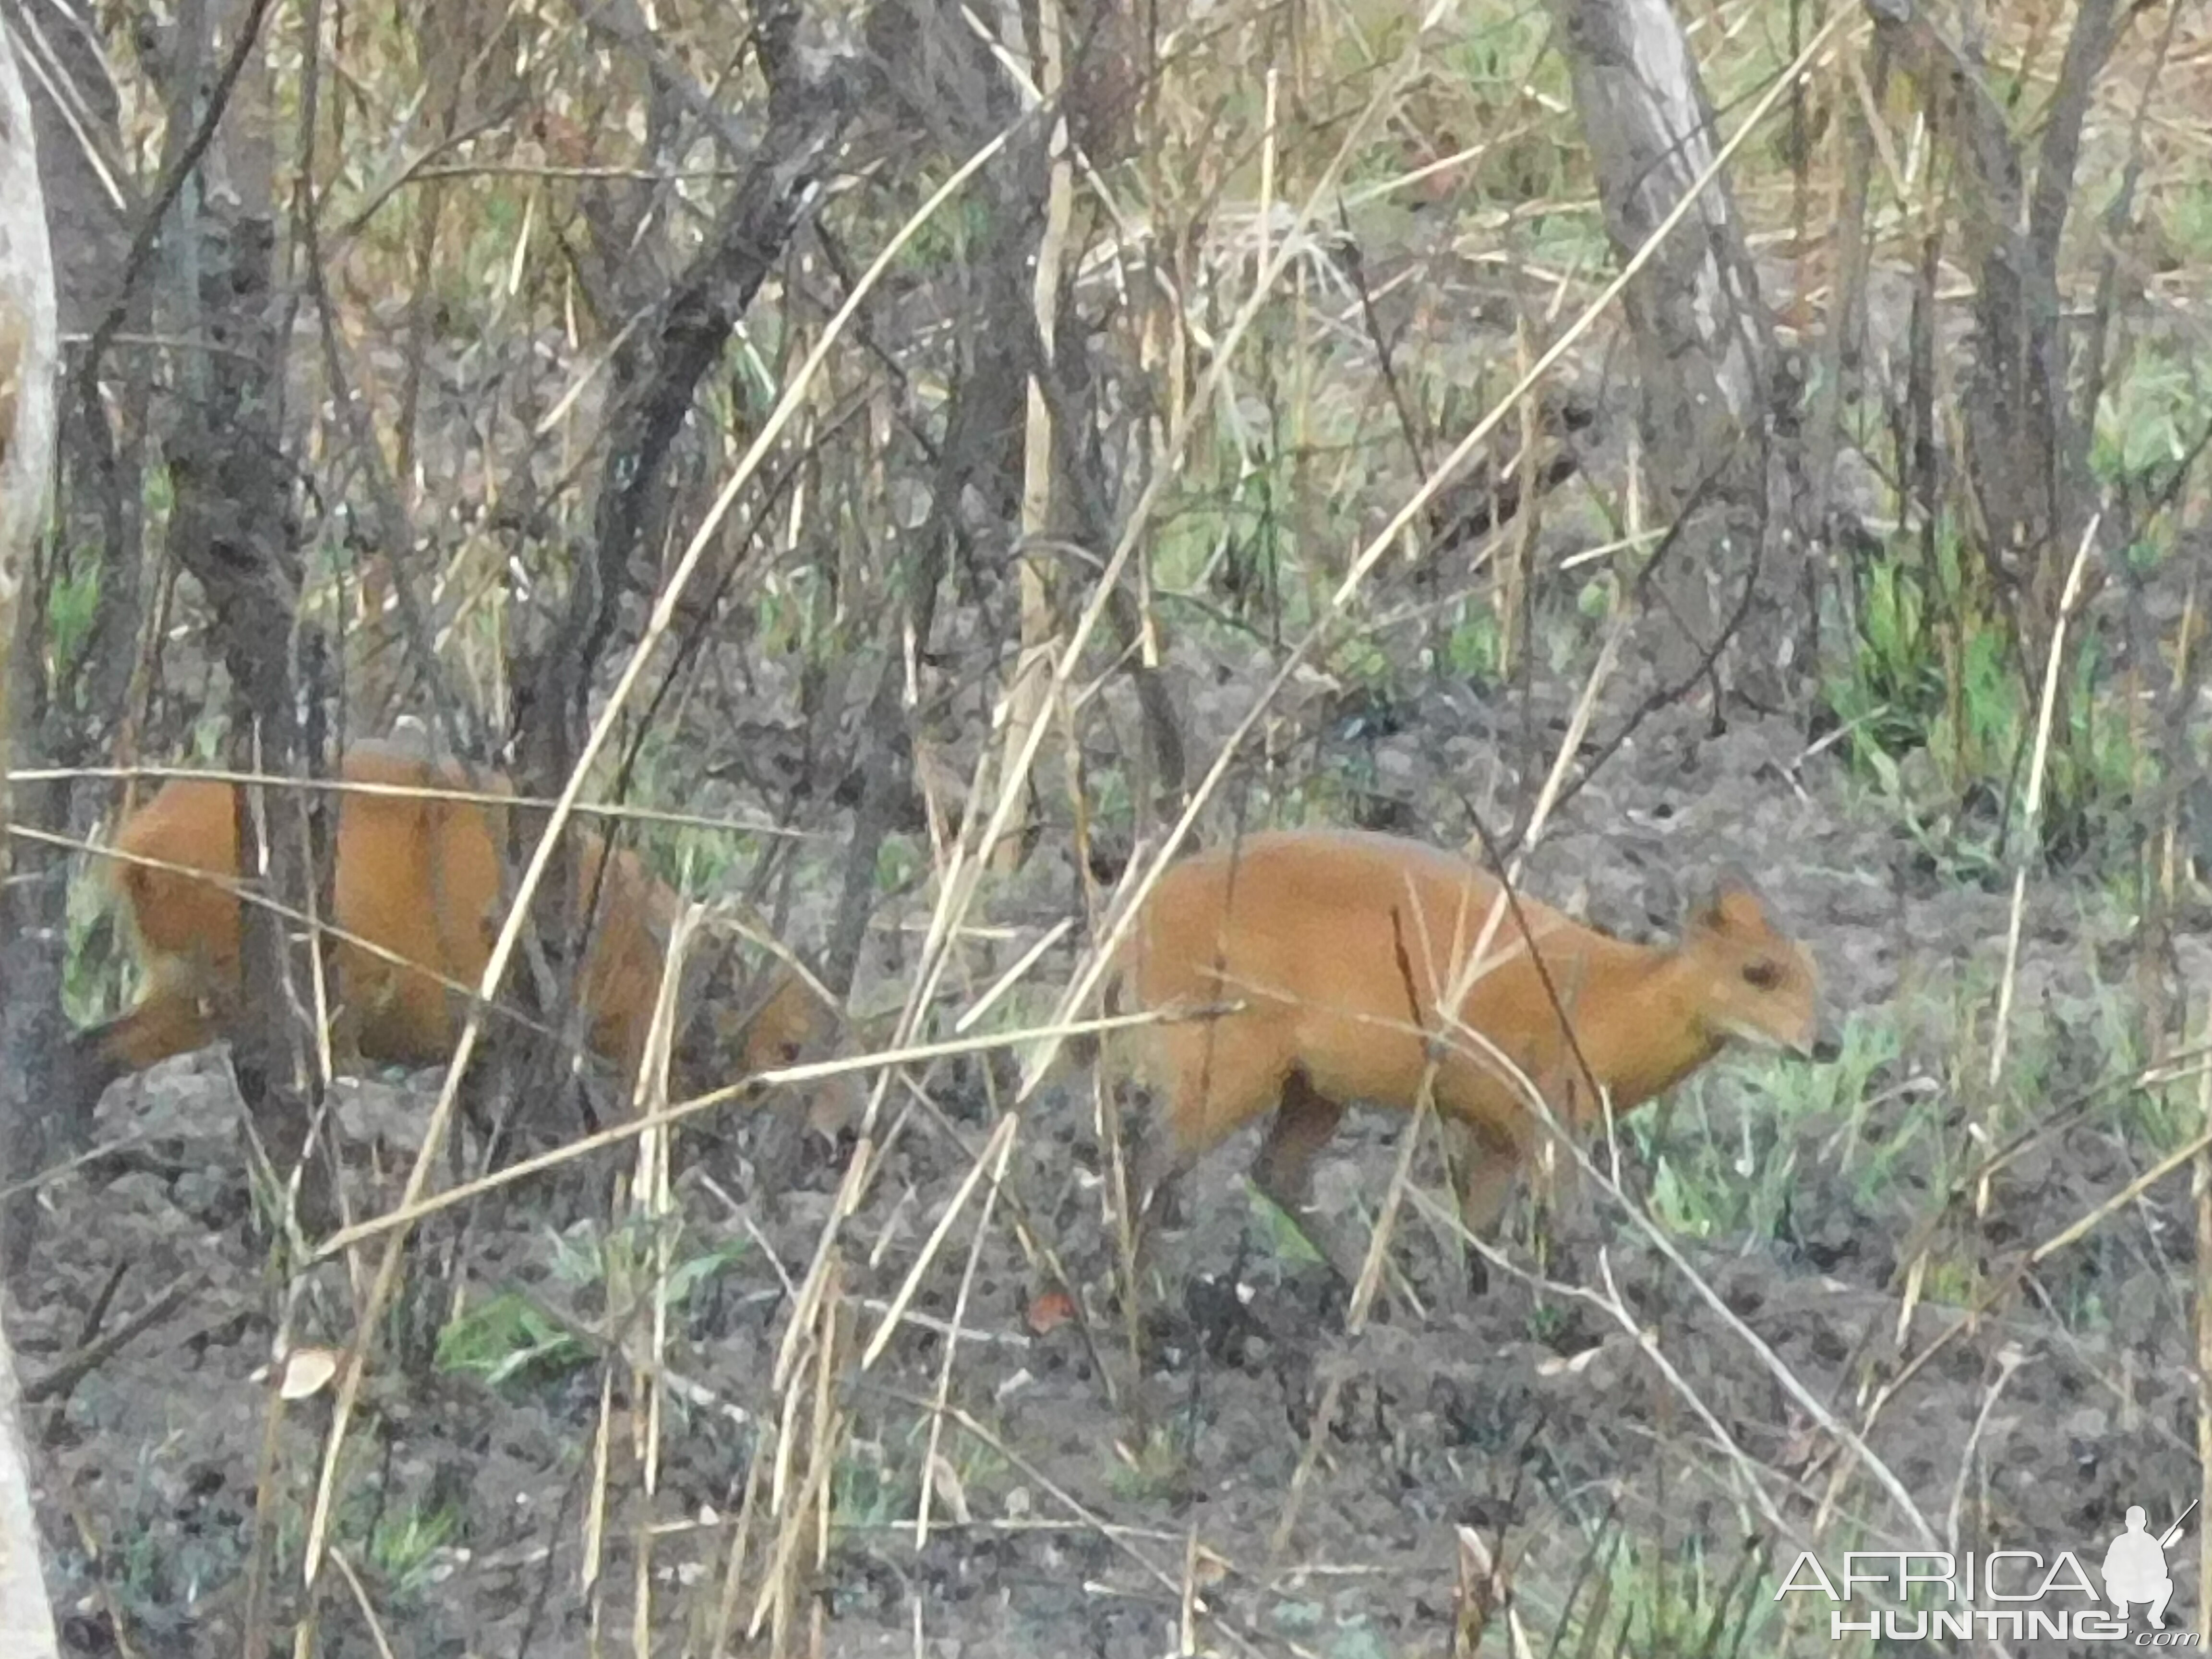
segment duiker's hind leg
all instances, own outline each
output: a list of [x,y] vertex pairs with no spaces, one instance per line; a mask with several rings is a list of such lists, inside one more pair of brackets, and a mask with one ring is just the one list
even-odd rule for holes
[[1460,1190],[1462,1222],[1468,1231],[1486,1242],[1493,1237],[1517,1182],[1527,1149],[1516,1139],[1485,1126],[1462,1124]]
[[[1462,1223],[1470,1234],[1486,1243],[1492,1243],[1530,1149],[1523,1140],[1488,1123],[1456,1119],[1459,1135],[1447,1138],[1457,1170]],[[1467,1290],[1478,1296],[1488,1288],[1488,1267],[1482,1255],[1470,1249],[1467,1255]]]
[[1345,1107],[1316,1091],[1303,1072],[1293,1070],[1284,1085],[1279,1103],[1251,1172],[1255,1185],[1285,1212],[1347,1285],[1356,1283],[1364,1255],[1310,1210],[1311,1165],[1315,1155],[1334,1137],[1341,1121]]

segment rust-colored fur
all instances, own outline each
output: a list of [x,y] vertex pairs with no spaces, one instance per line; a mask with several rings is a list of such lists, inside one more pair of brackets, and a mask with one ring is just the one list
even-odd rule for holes
[[[1141,1188],[1157,1192],[1244,1123],[1273,1114],[1254,1179],[1295,1216],[1304,1201],[1312,1160],[1352,1103],[1412,1109],[1433,1050],[1435,1107],[1470,1130],[1474,1144],[1464,1197],[1470,1226],[1492,1224],[1543,1132],[1516,1085],[1481,1039],[1527,1075],[1567,1123],[1585,1127],[1598,1113],[1592,1079],[1624,1113],[1664,1091],[1739,1037],[1810,1054],[1818,1031],[1816,969],[1805,948],[1775,929],[1749,888],[1733,882],[1692,909],[1676,948],[1643,947],[1606,936],[1525,896],[1491,921],[1500,884],[1466,859],[1413,842],[1362,831],[1308,830],[1258,834],[1174,866],[1155,886],[1121,960],[1124,982],[1139,1009],[1188,1013],[1241,1003],[1236,1011],[1147,1025],[1138,1033],[1139,1066],[1158,1097],[1159,1118],[1141,1163]],[[1453,1018],[1441,1017],[1437,1005],[1488,928],[1489,944]],[[1571,1049],[1558,1012],[1563,1006],[1574,1028]]]
[[[451,1054],[471,992],[480,981],[503,914],[501,856],[508,836],[504,804],[346,790],[337,796],[333,877],[333,997],[338,1048],[376,1062],[425,1066]],[[133,1010],[76,1038],[88,1111],[108,1082],[219,1039],[235,1028],[242,978],[235,792],[227,781],[173,779],[118,829],[111,878],[148,974],[147,991]],[[633,1080],[643,1056],[678,899],[634,854],[586,834],[574,860],[578,910],[591,929],[578,987],[590,1044]],[[750,1019],[726,1007],[729,987],[692,985],[691,1037],[678,1047],[676,1084],[686,1091],[719,1086],[748,1073],[793,1062],[834,1028],[836,1015],[802,976],[784,969]],[[511,796],[503,777],[428,759],[411,744],[367,741],[345,753],[339,777],[349,784]],[[817,1114],[842,1103],[817,1101]]]

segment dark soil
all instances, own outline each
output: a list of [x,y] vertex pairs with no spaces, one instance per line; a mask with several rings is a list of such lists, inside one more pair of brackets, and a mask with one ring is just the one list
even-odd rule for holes
[[[2065,1111],[2078,1091],[2120,1070],[2095,1011],[2131,994],[2124,923],[2091,889],[2031,890],[2014,1042],[2048,1053],[2042,1094],[2004,1104],[2002,1123],[2036,1133],[1986,1186],[1946,1195],[1935,1146],[1966,1169],[2006,926],[2007,895],[1961,884],[1861,803],[1838,762],[1748,726],[1696,748],[1633,743],[1571,802],[1534,860],[1528,883],[1618,930],[1645,933],[1673,915],[1686,878],[1733,860],[1816,947],[1839,1014],[1897,1034],[1847,1159],[1832,1116],[1776,1119],[1756,1067],[1726,1063],[1694,1086],[1710,1133],[1794,1164],[1784,1213],[1769,1231],[1678,1238],[1693,1280],[1597,1196],[1574,1208],[1537,1256],[1523,1213],[1480,1297],[1434,1227],[1410,1214],[1394,1252],[1421,1304],[1387,1292],[1364,1334],[1344,1336],[1342,1296],[1318,1268],[1275,1248],[1243,1191],[1242,1141],[1198,1170],[1158,1258],[1168,1288],[1141,1395],[1158,1438],[1137,1443],[1075,1321],[1035,1334],[1030,1304],[1049,1288],[999,1206],[967,1287],[948,1398],[988,1436],[946,1426],[927,1542],[915,1547],[916,1493],[976,1209],[964,1211],[878,1363],[846,1370],[847,1444],[826,1561],[812,1581],[827,1654],[1152,1656],[1171,1651],[1188,1577],[1202,1644],[1224,1653],[1442,1654],[1450,1638],[1459,1527],[1503,1549],[1532,1650],[1591,1651],[1831,1651],[1824,1604],[1772,1594],[1796,1551],[1908,1547],[1914,1527],[1784,1382],[1864,1435],[1947,1548],[2073,1549],[2094,1567],[2131,1502],[2163,1524],[2198,1487],[2188,1281],[2196,1233],[2184,1176],[2157,1182],[1969,1318],[1966,1300],[2124,1186],[2166,1149],[2110,1099]],[[190,1294],[27,1420],[44,1456],[41,1513],[70,1653],[238,1654],[260,1469],[273,1449],[274,1616],[297,1616],[299,1544],[330,1410],[328,1392],[294,1407],[264,1446],[279,1309],[294,1344],[343,1344],[353,1306],[337,1267],[317,1269],[286,1308],[249,1233],[228,1070],[210,1054],[111,1094],[103,1126],[130,1153],[63,1178],[9,1322],[27,1382],[186,1277]],[[637,1523],[653,1519],[655,1651],[673,1653],[719,1597],[723,1554],[763,1425],[779,1420],[770,1374],[788,1309],[781,1281],[805,1272],[838,1175],[827,1159],[770,1206],[724,1155],[684,1178],[685,1251],[755,1240],[693,1291],[671,1330],[670,1363],[714,1395],[663,1420],[656,1492],[648,1498],[618,1411],[598,1586],[581,1588],[603,1367],[586,1358],[494,1383],[422,1360],[373,1373],[354,1429],[336,1538],[359,1593],[332,1574],[319,1588],[325,1654],[374,1653],[366,1607],[396,1655],[562,1655],[627,1650]],[[856,1355],[988,1133],[984,1071],[970,1062],[932,1073],[933,1109],[908,1115],[842,1246]],[[558,1237],[597,1209],[580,1179],[560,1177],[471,1212],[456,1291],[453,1217],[425,1226],[403,1309],[417,1351],[452,1308],[519,1289],[580,1330],[601,1328],[606,1288],[556,1273]],[[1479,702],[1444,692],[1395,712],[1395,734],[1334,736],[1328,693],[1292,717],[1356,761],[1343,772],[1440,837],[1467,835],[1468,800],[1519,799]],[[1087,1077],[1051,1085],[1021,1121],[1008,1190],[1071,1273],[1109,1366],[1125,1367]],[[363,1205],[389,1202],[428,1104],[420,1081],[346,1085],[348,1155]],[[1389,1186],[1403,1119],[1356,1115],[1320,1177],[1325,1206],[1370,1214]],[[1865,1151],[1911,1120],[1929,1138],[1869,1181]],[[2179,1607],[2195,1605],[2195,1547],[2175,1551]],[[410,1514],[447,1528],[411,1552],[397,1542]],[[1626,1182],[1641,1192],[1651,1170],[1629,1146]],[[1923,1247],[1936,1264],[1907,1294],[1907,1267]],[[1677,1109],[1659,1141],[1693,1133]]]

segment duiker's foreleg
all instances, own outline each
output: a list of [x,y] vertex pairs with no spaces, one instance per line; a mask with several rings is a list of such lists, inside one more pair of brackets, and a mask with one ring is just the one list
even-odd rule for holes
[[1311,1210],[1311,1168],[1314,1157],[1336,1134],[1345,1107],[1316,1091],[1302,1072],[1291,1072],[1251,1172],[1255,1185],[1284,1212],[1348,1286],[1356,1283],[1365,1254]]

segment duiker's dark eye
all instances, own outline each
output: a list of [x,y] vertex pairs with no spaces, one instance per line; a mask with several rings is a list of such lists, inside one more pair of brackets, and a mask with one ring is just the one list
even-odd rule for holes
[[1747,983],[1758,990],[1770,991],[1778,988],[1783,981],[1783,970],[1780,965],[1770,960],[1759,959],[1747,963],[1742,970],[1742,977]]
[[802,1045],[796,1041],[787,1041],[781,1045],[779,1050],[783,1064],[791,1065],[798,1063],[802,1055]]

